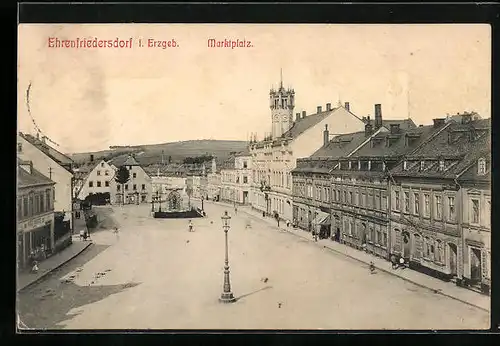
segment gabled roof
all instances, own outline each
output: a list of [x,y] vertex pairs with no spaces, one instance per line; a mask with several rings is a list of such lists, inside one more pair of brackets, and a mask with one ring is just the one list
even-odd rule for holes
[[390,126],[393,124],[399,124],[401,129],[404,130],[418,127],[415,124],[412,119],[394,120],[389,120],[391,119],[388,120],[382,120],[382,126],[390,130]]
[[288,131],[283,134],[283,137],[290,137],[295,138],[297,137],[308,129],[312,127],[320,122],[333,113],[341,107],[337,107],[330,110],[306,116],[295,121],[292,126]]
[[18,166],[18,178],[17,183],[19,188],[33,187],[39,185],[51,185],[56,183],[35,169],[31,167],[31,174],[24,169]]
[[65,165],[72,164],[73,160],[66,155],[62,153],[45,143],[41,140],[29,134],[19,133],[23,138],[41,150],[49,156],[55,161],[61,164],[61,165]]
[[125,166],[138,166],[139,164],[136,160],[132,155],[129,155],[128,157],[123,164]]

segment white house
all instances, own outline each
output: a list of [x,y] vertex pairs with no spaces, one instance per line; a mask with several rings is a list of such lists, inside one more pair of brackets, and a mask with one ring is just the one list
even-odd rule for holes
[[28,134],[24,134],[20,132],[17,137],[17,156],[24,161],[31,161],[34,169],[46,176],[51,180],[55,182],[54,212],[64,212],[64,220],[69,221],[71,230],[73,230],[73,212],[72,195],[73,189],[72,185],[73,181],[73,173],[72,168],[73,162],[70,158],[46,144],[45,137],[40,139]]
[[115,168],[104,160],[95,163],[94,168],[90,171],[84,180],[80,190],[79,190],[77,195],[78,199],[83,200],[90,194],[103,193],[110,192],[110,181],[114,178],[115,172]]
[[[151,178],[135,159],[133,156],[129,156],[123,165],[129,170],[129,181],[123,185],[116,182],[114,176],[110,181],[110,202],[113,204],[118,204],[122,203],[127,204],[151,203],[152,180]],[[120,168],[116,172],[117,174]]]
[[291,89],[285,89],[281,82],[279,90],[270,90],[270,103],[272,123],[271,135],[266,137],[261,141],[252,140],[249,146],[250,153],[252,157],[252,182],[250,200],[253,208],[271,214],[275,212],[283,219],[292,219],[292,176],[291,172],[296,166],[297,158],[308,157],[324,145],[323,132],[327,127],[333,136],[360,131],[364,131],[365,122],[350,111],[350,106],[348,102],[343,105],[339,103],[336,108],[332,108],[330,103],[326,103],[326,111],[319,105],[315,114],[307,116],[305,111],[296,114],[295,122],[293,118],[293,110],[295,106],[295,91]]
[[252,172],[252,157],[247,153],[242,153],[235,156],[234,161],[234,166],[221,169],[221,196],[222,200],[229,201],[233,203],[244,204],[244,205],[249,204],[250,200],[249,198],[250,192]]

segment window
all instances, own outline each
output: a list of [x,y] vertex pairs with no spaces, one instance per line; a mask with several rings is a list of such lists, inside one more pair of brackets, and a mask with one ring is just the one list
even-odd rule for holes
[[436,245],[435,260],[439,263],[443,263],[444,257],[444,250],[443,245],[441,240],[436,240]]
[[435,204],[436,208],[435,217],[437,219],[441,219],[442,217],[442,203],[441,196],[435,196]]
[[473,199],[471,200],[472,204],[472,215],[471,222],[477,224],[479,223],[479,200],[477,199]]
[[244,184],[248,183],[248,177],[247,176],[243,176],[243,182]]
[[363,192],[361,201],[361,205],[363,208],[366,204],[366,196]]
[[399,191],[395,191],[394,193],[395,197],[395,201],[394,210],[398,211],[399,209],[400,211],[400,200]]
[[109,171],[107,170],[105,170],[105,176],[108,176],[109,175]]
[[20,154],[22,151],[22,143],[17,143],[17,150]]
[[128,166],[130,167],[127,169],[131,170],[132,168],[132,166]]
[[28,199],[29,198],[25,197],[23,199],[23,217],[27,217],[28,216],[29,208],[28,203]]
[[448,197],[448,219],[451,221],[455,219],[455,198],[453,197]]
[[247,168],[248,164],[247,165],[247,161],[243,161],[243,168]]
[[382,205],[381,206],[382,210],[386,210],[388,206],[387,205],[387,196],[383,195],[382,198],[382,202],[381,200]]
[[343,199],[344,203],[347,203],[347,192],[345,191],[343,191]]
[[419,195],[418,193],[414,193],[414,214],[419,215],[419,203],[420,205]]
[[105,187],[109,187],[109,181],[105,181]]
[[486,209],[487,207],[486,214],[486,221],[488,226],[490,225],[491,219],[491,202],[492,201],[488,200],[486,202]]
[[482,158],[478,160],[478,175],[482,175],[486,174],[486,160],[483,158]]
[[141,187],[142,190],[145,190],[145,184],[142,184]]
[[[45,207],[45,203],[43,202],[45,202],[44,198],[39,198],[39,212],[42,213],[46,211]],[[40,197],[42,197],[41,195]]]
[[427,237],[424,242],[425,244],[425,257],[429,259],[433,259],[434,257],[434,247],[433,243],[431,239]]
[[381,244],[385,247],[387,247],[387,234],[384,229],[382,232],[383,240],[383,244]]
[[425,168],[425,163],[426,162],[422,161],[420,163],[420,169],[422,172]]
[[121,191],[121,185],[119,184],[117,184],[117,190],[118,192]]
[[439,171],[444,171],[444,166],[445,168],[444,162],[445,161],[441,160],[439,162]]
[[101,187],[101,181],[97,181],[97,187]]
[[133,189],[134,191],[137,190],[137,185],[135,184],[133,184]]
[[407,192],[405,192],[404,194],[405,202],[404,200],[405,206],[405,210],[404,208],[405,213],[409,213],[410,211],[410,194]]
[[376,243],[380,245],[382,245],[383,240],[382,239],[382,234],[380,230],[377,230],[377,236]]
[[359,205],[359,193],[360,192],[356,191],[355,196],[355,205]]
[[133,178],[136,178],[136,173],[133,173]]
[[349,193],[349,200],[350,204],[353,204],[354,200],[353,202],[353,195],[352,191],[350,192]]
[[128,190],[128,184],[125,184],[125,190]]
[[99,170],[97,170],[97,176],[100,176],[101,175],[101,171]]
[[370,228],[369,236],[369,240],[372,242],[375,242],[375,232],[373,228]]
[[104,163],[102,161],[101,166],[102,167],[104,167]]
[[22,198],[18,198],[17,201],[17,211],[18,217],[22,216]]
[[34,204],[34,214],[37,214],[43,211],[39,210],[40,203],[39,198],[40,198],[39,195],[35,195]]
[[424,194],[424,216],[429,217],[430,213],[430,198],[429,194]]
[[93,187],[93,181],[89,181],[89,187]]

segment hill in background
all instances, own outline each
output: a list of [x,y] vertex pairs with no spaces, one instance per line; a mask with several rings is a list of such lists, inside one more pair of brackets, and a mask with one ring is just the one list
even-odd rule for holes
[[90,156],[94,154],[94,161],[102,159],[109,160],[113,159],[118,165],[122,158],[126,158],[128,154],[135,153],[135,158],[141,165],[146,166],[161,162],[163,150],[163,160],[167,163],[169,159],[173,162],[181,162],[187,157],[194,157],[204,155],[212,155],[216,157],[218,161],[224,160],[229,156],[231,152],[238,152],[246,150],[248,145],[247,141],[215,140],[190,140],[177,142],[159,144],[132,146],[113,146],[108,150],[70,154],[69,155],[77,165],[79,165],[90,161]]

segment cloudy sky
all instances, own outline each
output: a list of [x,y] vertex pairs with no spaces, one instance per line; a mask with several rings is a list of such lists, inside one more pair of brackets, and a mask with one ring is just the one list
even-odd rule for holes
[[[285,86],[292,86],[296,93],[296,112],[314,113],[317,105],[349,101],[352,112],[360,116],[373,115],[374,103],[382,103],[383,118],[400,119],[410,116],[418,124],[431,123],[433,118],[464,111],[477,111],[484,117],[490,117],[491,81],[491,35],[489,25],[222,25],[218,24],[178,25],[151,24],[65,25],[19,25],[18,127],[21,132],[36,133],[26,103],[26,90],[30,84],[30,111],[39,128],[65,152],[79,152],[105,149],[111,145],[128,145],[158,143],[192,139],[233,139],[246,140],[251,132],[257,132],[259,138],[270,131],[269,88],[279,84],[281,67]],[[89,38],[134,40],[134,49],[94,49],[48,48],[48,37],[63,39]],[[207,47],[208,38],[251,40],[253,47],[236,49]],[[180,47],[167,49],[138,47],[138,39],[149,40],[175,40]]]

